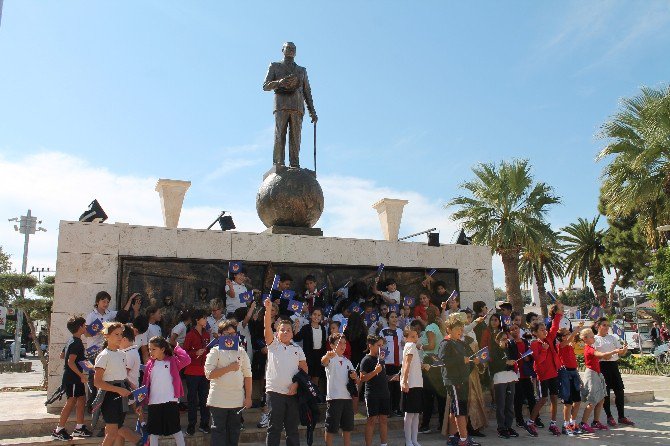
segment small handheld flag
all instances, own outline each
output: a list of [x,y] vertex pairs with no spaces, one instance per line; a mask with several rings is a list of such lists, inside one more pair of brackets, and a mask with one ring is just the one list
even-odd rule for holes
[[474,354],[475,355],[470,356],[470,358],[475,358],[475,357],[479,358],[481,362],[487,362],[489,359],[489,351],[488,347],[484,347]]
[[612,329],[613,333],[621,339],[625,341],[625,333],[624,329],[619,326],[615,324],[612,324]]
[[438,270],[434,269],[430,269],[432,270],[429,270],[427,274],[432,277],[436,272]]
[[395,312],[397,315],[399,312],[399,305],[397,304],[391,304],[388,306],[389,312]]
[[427,354],[424,360],[425,363],[431,367],[444,367],[445,365],[443,361],[436,355],[432,354]]
[[239,294],[239,297],[240,303],[248,303],[252,301],[253,299],[253,291],[250,290]]
[[548,317],[544,319],[544,321],[545,325],[550,326],[552,322],[552,319]]
[[148,395],[148,390],[147,386],[141,386],[131,392],[131,394],[128,398],[135,400],[137,404],[141,404]]
[[582,317],[581,310],[576,310],[575,314],[575,318],[577,319],[581,319]]
[[242,262],[229,262],[229,272],[233,275],[234,275],[242,270]]
[[348,308],[350,312],[359,314],[363,311],[360,306],[356,303],[354,301]]
[[377,279],[378,278],[380,277],[384,269],[384,265],[382,262],[378,267],[376,275]]
[[596,320],[600,317],[601,312],[601,308],[599,306],[595,306],[593,307],[592,307],[588,314],[588,317],[593,320],[595,321]]
[[294,313],[298,313],[302,312],[304,303],[296,300],[290,300],[288,304],[288,310],[294,312]]
[[205,348],[208,349],[214,348],[213,347],[218,345],[219,341],[219,338],[213,338],[208,344]]
[[414,297],[409,296],[405,296],[403,303],[406,306],[412,307],[415,305],[416,301]]
[[91,345],[93,346],[87,348],[85,352],[86,357],[90,357],[94,356],[101,351],[101,347],[98,345]]
[[84,373],[93,373],[94,371],[94,367],[92,363],[90,361],[86,360],[82,360],[78,362],[78,363]]
[[348,319],[342,319],[339,328],[339,332],[343,334],[347,326],[348,321],[346,320]]
[[459,296],[459,294],[457,290],[453,290],[450,296],[447,301],[449,301],[457,299]]
[[529,356],[533,353],[531,349],[529,349],[519,357],[516,361],[517,362]]
[[280,277],[279,275],[275,275],[274,278],[271,288],[271,290],[278,290],[278,286],[280,281]]
[[262,294],[262,299],[263,301],[268,300],[272,299],[271,298],[271,295],[266,293],[267,294]]
[[374,311],[369,313],[365,313],[365,322],[368,327],[372,325],[378,321],[379,317],[378,313]]
[[389,355],[389,351],[388,348],[384,348],[379,350],[378,360],[378,364],[379,363],[385,360],[385,358]]
[[147,443],[148,439],[148,434],[149,436],[147,429],[143,426],[142,425],[140,420],[138,419],[136,423],[135,431],[141,436],[141,440],[142,440],[141,444],[144,445]]
[[551,291],[547,291],[546,293],[549,298],[552,304],[557,302],[557,296]]
[[320,289],[317,291],[317,295],[319,295],[319,296],[327,289],[327,285],[324,286]]
[[511,326],[511,321],[512,323],[511,316],[502,315],[501,317],[501,321],[503,325],[508,327]]
[[96,319],[89,325],[88,325],[86,329],[88,333],[92,336],[94,336],[98,334],[102,329],[103,328],[103,324],[101,320],[100,319]]
[[218,342],[219,350],[233,350],[235,351],[239,349],[239,336],[236,334],[232,335],[223,335],[218,337]]
[[330,317],[333,310],[333,306],[331,305],[327,305],[323,310],[323,312],[326,318],[328,318]]
[[285,290],[284,292],[283,290],[281,297],[282,299],[291,300],[295,297],[296,294],[295,291],[291,290]]
[[207,331],[211,331],[211,326],[208,320],[206,323],[205,330]]
[[144,372],[145,368],[145,365],[144,364],[140,364],[139,369],[142,372]]

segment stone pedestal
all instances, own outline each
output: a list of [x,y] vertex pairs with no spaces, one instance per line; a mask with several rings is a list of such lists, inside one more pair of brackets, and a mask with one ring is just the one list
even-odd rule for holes
[[384,239],[388,241],[397,241],[398,239],[400,224],[404,207],[408,202],[407,200],[384,198],[371,206],[377,210],[381,225]]
[[263,231],[263,233],[270,234],[276,234],[299,235],[323,236],[323,231],[319,228],[308,228],[298,227],[284,226],[274,225]]
[[160,197],[164,223],[167,228],[177,228],[185,194],[190,187],[191,183],[190,181],[163,179],[158,179],[155,190],[158,192]]

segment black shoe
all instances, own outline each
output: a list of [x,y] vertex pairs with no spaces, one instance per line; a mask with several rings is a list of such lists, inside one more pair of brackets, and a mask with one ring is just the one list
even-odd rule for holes
[[518,420],[516,421],[517,427],[525,428],[525,424],[526,424],[524,420]]
[[507,430],[508,429],[497,429],[497,433],[498,437],[508,439],[510,438],[510,436]]
[[65,441],[69,441],[73,439],[73,437],[64,429],[60,429],[62,430],[58,431],[57,432],[55,428],[52,432],[52,437],[54,440]]
[[193,436],[195,433],[195,425],[189,424],[187,427],[186,432],[188,435]]
[[480,431],[478,430],[472,430],[468,432],[469,436],[474,437],[478,437],[482,438],[487,436]]
[[432,431],[429,426],[422,426],[424,427],[419,427],[418,433],[423,434],[428,434],[432,432]]
[[199,426],[199,430],[204,433],[207,434],[208,434],[212,431],[211,430],[208,424],[202,424]]
[[73,430],[72,436],[75,437],[81,437],[83,438],[92,436],[92,431],[91,433],[85,425],[80,428],[76,429]]
[[514,437],[515,438],[519,437],[519,436],[518,432],[511,428],[507,429],[507,432],[510,437]]
[[535,426],[538,428],[544,428],[545,426],[539,417],[537,417],[535,421]]
[[402,411],[398,410],[394,411],[393,410],[393,415],[397,417],[404,417],[404,413]]

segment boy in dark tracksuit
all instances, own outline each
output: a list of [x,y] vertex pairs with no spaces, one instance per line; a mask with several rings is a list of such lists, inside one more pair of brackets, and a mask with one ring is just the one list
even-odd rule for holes
[[448,339],[442,340],[438,353],[445,366],[442,370],[444,383],[451,400],[449,423],[449,432],[453,434],[457,428],[459,436],[450,436],[448,444],[462,446],[481,446],[467,436],[467,413],[469,384],[469,376],[475,364],[480,362],[478,357],[471,358],[473,353],[469,346],[462,339],[464,326],[462,321],[452,316],[447,322]]
[[[533,358],[531,354],[522,359],[518,360],[516,365],[516,369],[519,375],[519,379],[515,386],[514,410],[517,426],[525,428],[526,423],[523,414],[523,407],[524,401],[528,403],[529,415],[536,403],[535,393],[532,379],[536,376],[533,367]],[[521,357],[530,347],[530,343],[522,337],[518,326],[516,330],[511,330],[512,339],[510,340],[510,344],[508,357],[515,360]]]

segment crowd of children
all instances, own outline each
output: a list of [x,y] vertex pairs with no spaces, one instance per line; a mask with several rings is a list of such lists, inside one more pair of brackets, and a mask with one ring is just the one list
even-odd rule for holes
[[[208,311],[197,309],[182,312],[175,327],[161,327],[161,309],[151,304],[142,311],[141,295],[133,294],[119,312],[109,310],[110,295],[102,291],[95,297],[95,309],[85,318],[75,315],[66,326],[73,336],[64,351],[65,362],[62,385],[68,399],[52,437],[62,440],[93,435],[84,424],[87,382],[89,389],[88,405],[95,422],[100,414],[105,423],[103,446],[125,441],[156,446],[161,436],[173,436],[177,445],[186,444],[180,423],[180,409],[185,397],[188,414],[187,435],[194,435],[196,428],[211,436],[211,444],[238,445],[244,410],[252,407],[252,379],[259,380],[264,390],[257,406],[264,408],[258,427],[267,428],[267,446],[278,445],[283,431],[288,445],[299,445],[301,372],[312,387],[325,389],[325,442],[330,446],[340,430],[345,445],[349,445],[361,394],[367,413],[365,444],[371,446],[377,430],[381,446],[388,445],[387,417],[403,416],[405,446],[420,446],[418,433],[429,433],[435,405],[438,410],[438,430],[449,436],[449,445],[475,446],[487,419],[483,388],[490,388],[499,438],[519,437],[513,422],[535,438],[543,424],[539,414],[549,401],[549,431],[555,435],[574,435],[608,428],[599,420],[604,406],[609,426],[617,425],[609,409],[609,392],[614,389],[619,424],[634,424],[624,415],[623,385],[617,364],[618,355],[626,354],[626,346],[609,333],[609,322],[604,317],[596,320],[593,329],[574,330],[564,317],[562,303],[553,304],[547,322],[532,313],[523,318],[507,303],[490,311],[484,301],[473,302],[473,309],[461,308],[459,295],[427,273],[419,299],[403,298],[392,278],[381,283],[379,273],[370,287],[358,280],[328,295],[318,287],[314,276],[306,276],[303,293],[292,292],[293,280],[288,274],[279,274],[267,294],[249,287],[244,268],[237,262],[225,287],[225,299],[213,298]],[[573,346],[578,336],[584,341],[585,377],[581,378]],[[136,430],[124,426],[125,415],[132,409],[139,415]],[[72,410],[76,409],[76,425],[71,436],[64,428]],[[559,396],[563,404],[563,426],[557,422]],[[578,419],[582,400],[585,404],[582,419]]]

